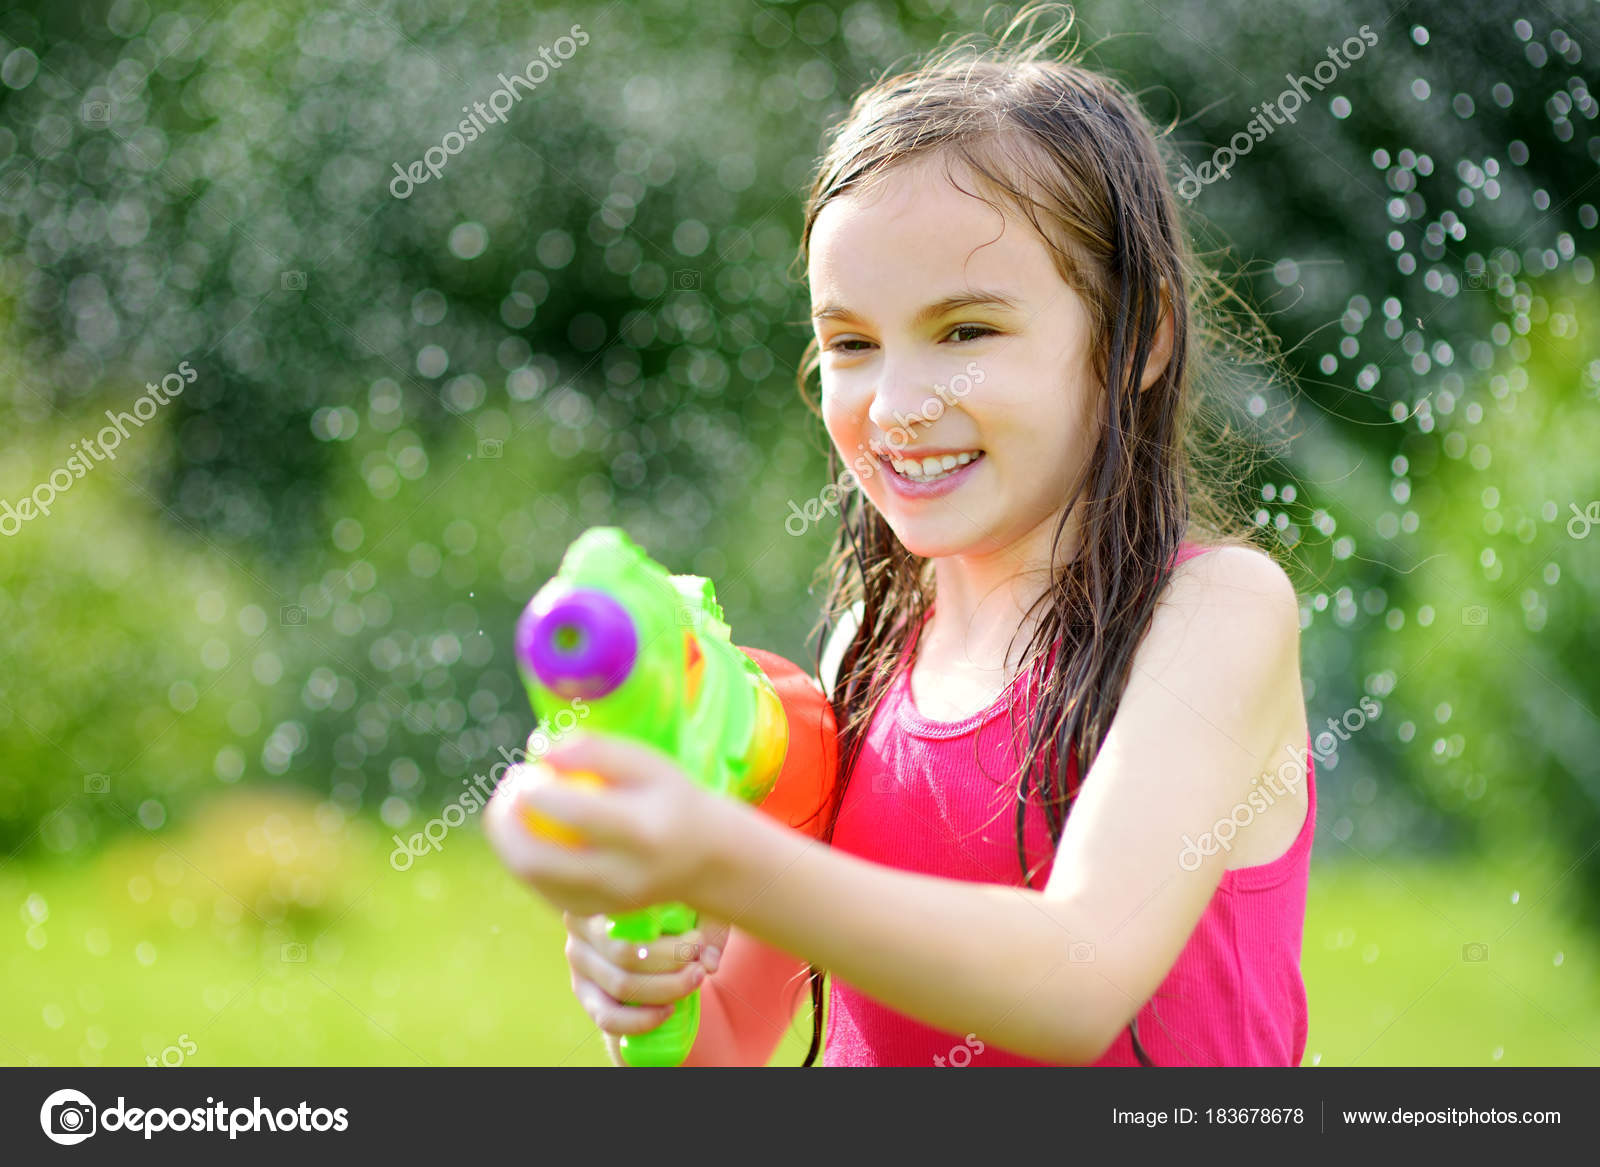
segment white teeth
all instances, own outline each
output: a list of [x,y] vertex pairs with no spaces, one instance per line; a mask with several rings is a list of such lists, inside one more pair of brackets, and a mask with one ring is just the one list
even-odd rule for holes
[[928,481],[936,480],[944,477],[979,457],[983,451],[975,451],[952,455],[931,456],[920,460],[901,460],[891,457],[890,461],[895,471],[907,478]]

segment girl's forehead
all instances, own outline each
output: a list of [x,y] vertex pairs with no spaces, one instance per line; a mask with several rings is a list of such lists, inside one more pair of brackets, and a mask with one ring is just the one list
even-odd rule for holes
[[867,221],[880,226],[884,221],[915,216],[920,211],[947,216],[955,212],[964,219],[978,217],[989,219],[992,229],[1002,213],[971,192],[977,189],[974,181],[960,165],[936,156],[929,156],[896,163],[871,174],[856,186],[831,200],[818,216],[817,228],[822,228],[826,219],[835,223]]
[[928,281],[992,283],[999,280],[1022,285],[1057,278],[1048,247],[1032,226],[1007,209],[953,183],[942,165],[898,165],[861,191],[852,191],[829,202],[818,215],[813,228],[809,258],[810,281],[814,291],[860,285],[910,284],[928,292]]

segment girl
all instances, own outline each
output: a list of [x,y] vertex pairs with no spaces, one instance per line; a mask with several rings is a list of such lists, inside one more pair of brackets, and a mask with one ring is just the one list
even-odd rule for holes
[[[1194,482],[1195,383],[1205,354],[1194,315],[1204,281],[1181,232],[1160,141],[1130,95],[1113,81],[1048,54],[1067,27],[1035,40],[1023,14],[1024,40],[972,58],[959,48],[861,94],[823,157],[806,209],[803,239],[816,332],[802,376],[820,370],[820,418],[856,481],[836,541],[822,673],[842,731],[826,846],[696,786],[662,756],[618,739],[575,734],[546,761],[607,778],[603,792],[543,780],[528,767],[507,774],[485,817],[503,862],[566,914],[573,991],[609,1040],[656,1027],[692,988],[702,988],[702,1022],[690,1064],[766,1064],[793,1017],[808,965],[816,1059],[825,969],[833,974],[824,1065],[1296,1065],[1303,1055],[1307,1016],[1299,962],[1315,799],[1298,657],[1298,601],[1289,579]],[[637,949],[607,939],[602,914],[676,899],[703,912],[701,929]],[[527,835],[511,812],[518,802],[573,826],[591,845],[570,851]]]

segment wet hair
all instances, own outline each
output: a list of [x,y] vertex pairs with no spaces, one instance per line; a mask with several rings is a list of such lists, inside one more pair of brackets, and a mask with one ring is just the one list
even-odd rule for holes
[[[1169,178],[1175,158],[1132,94],[1113,78],[1078,62],[1070,10],[1054,4],[1023,8],[989,48],[958,40],[914,67],[866,88],[830,135],[807,199],[798,263],[805,266],[819,212],[835,200],[864,192],[896,167],[931,160],[959,190],[1033,226],[1090,317],[1093,368],[1103,389],[1098,440],[1063,504],[1055,530],[1049,585],[1022,622],[1038,617],[1020,661],[1035,694],[1015,780],[1017,856],[1023,884],[1031,888],[1044,860],[1030,867],[1023,842],[1029,800],[1042,806],[1054,850],[1077,792],[1061,759],[1075,757],[1079,775],[1087,775],[1117,710],[1132,664],[1182,541],[1253,546],[1255,529],[1230,491],[1245,480],[1238,462],[1248,449],[1236,427],[1199,409],[1202,385],[1226,383],[1243,365],[1273,366],[1270,338],[1249,306],[1194,251]],[[824,835],[830,842],[846,787],[875,713],[933,600],[932,562],[910,553],[858,489],[849,493],[831,555],[820,571],[829,591],[819,629],[825,643],[845,619],[855,619],[831,694],[840,734],[839,769]],[[1170,360],[1148,388],[1140,388],[1163,312],[1173,317]],[[825,971],[809,967],[813,1026],[806,1066],[814,1064],[821,1042]],[[801,395],[820,418],[822,408],[807,387],[821,357],[814,337],[798,375]],[[1139,1036],[1137,1016],[1129,1029],[1140,1064],[1153,1064]],[[1068,555],[1062,540],[1075,516],[1080,536]],[[830,442],[830,476],[837,480],[842,461]]]

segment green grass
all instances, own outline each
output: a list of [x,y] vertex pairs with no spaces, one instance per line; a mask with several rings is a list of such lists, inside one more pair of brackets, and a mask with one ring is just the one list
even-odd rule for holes
[[[470,821],[403,874],[388,866],[389,841],[367,824],[330,822],[291,794],[256,793],[235,799],[172,837],[132,839],[76,864],[12,864],[0,869],[0,896],[17,907],[0,948],[7,992],[0,1001],[0,1062],[15,1065],[138,1065],[172,1047],[195,1065],[608,1065],[602,1043],[569,991],[559,917],[505,874]],[[1307,1065],[1600,1065],[1600,945],[1556,908],[1559,871],[1516,883],[1488,868],[1380,867],[1359,860],[1314,870],[1303,956],[1312,1018]],[[803,1009],[773,1063],[797,1066],[809,1039],[809,1013]],[[1463,944],[1487,943],[1485,961],[1463,961]],[[286,960],[284,945],[304,945],[304,960]]]
[[[194,1065],[610,1065],[601,1039],[570,991],[559,915],[504,873],[473,820],[451,832],[438,853],[427,853],[402,874],[387,862],[393,843],[362,822],[320,831],[312,806],[286,793],[251,796],[247,805],[219,811],[182,837],[130,840],[84,863],[0,867],[0,898],[16,906],[0,948],[7,992],[0,1000],[0,1063],[15,1065],[138,1065],[174,1046]],[[778,1063],[799,1064],[810,1036],[804,1017],[777,1056]],[[303,960],[284,960],[286,945],[304,945]]]
[[[1600,950],[1590,921],[1587,927],[1561,898],[1566,868],[1495,868],[1483,862],[1457,866],[1378,864],[1357,860],[1312,870],[1302,962],[1311,1013],[1306,1065],[1600,1066]],[[1488,959],[1466,960],[1468,945],[1484,945]]]

